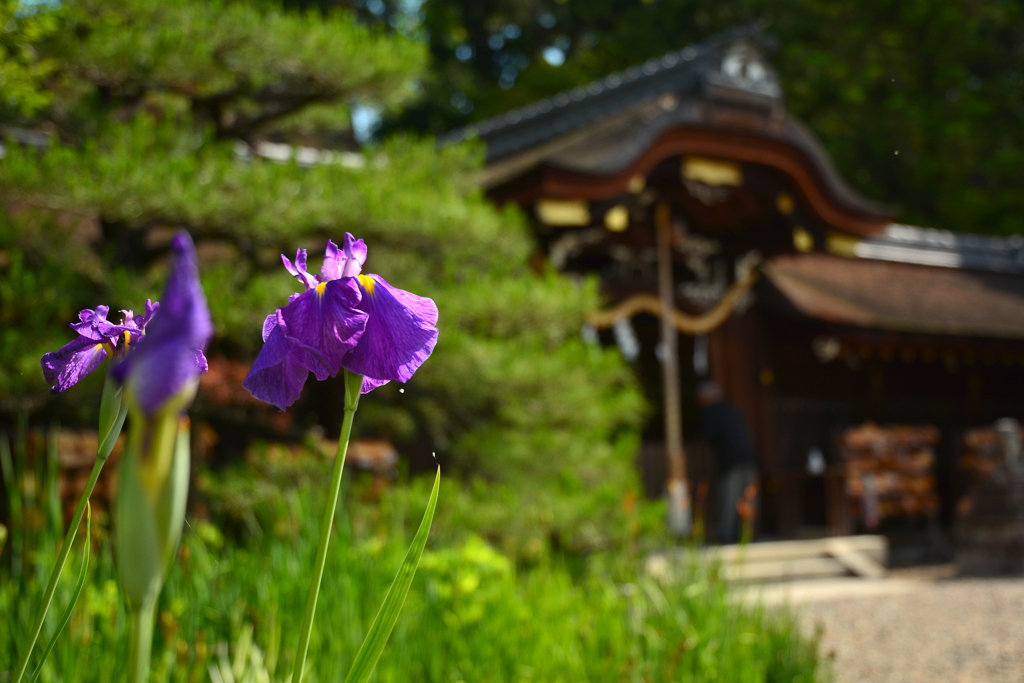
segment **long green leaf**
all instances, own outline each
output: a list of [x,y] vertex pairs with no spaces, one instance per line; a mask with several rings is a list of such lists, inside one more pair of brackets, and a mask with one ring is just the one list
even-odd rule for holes
[[427,541],[438,498],[440,479],[440,467],[438,469],[426,511],[413,541],[380,609],[363,642],[346,679],[346,683],[365,683],[372,673],[401,611]]
[[84,556],[77,583],[70,600],[55,631],[43,653],[39,664],[29,683],[36,683],[41,673],[44,663],[55,645],[57,640],[70,619],[83,589],[87,577],[89,561],[89,557],[91,553],[91,504],[87,503],[87,532],[84,545]]

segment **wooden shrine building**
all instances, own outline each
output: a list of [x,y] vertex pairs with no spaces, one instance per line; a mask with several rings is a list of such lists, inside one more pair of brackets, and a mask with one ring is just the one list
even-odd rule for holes
[[713,456],[699,447],[701,427],[695,400],[696,384],[713,377],[750,421],[764,483],[761,530],[780,536],[796,535],[802,526],[828,526],[834,534],[863,527],[861,519],[835,511],[844,490],[815,475],[808,458],[823,458],[831,473],[842,462],[842,430],[867,423],[935,426],[931,475],[942,519],[949,523],[966,482],[958,469],[967,430],[991,424],[997,417],[1024,417],[1024,238],[989,238],[894,224],[895,210],[861,197],[842,180],[813,133],[786,111],[781,85],[765,57],[758,27],[743,27],[448,135],[442,143],[477,136],[488,146],[482,182],[495,203],[516,202],[533,218],[538,244],[552,266],[565,273],[599,275],[608,306],[591,321],[602,344],[619,343],[660,412],[647,428],[645,452],[658,454],[645,468],[653,494],[672,478],[688,478],[691,491],[714,476]]

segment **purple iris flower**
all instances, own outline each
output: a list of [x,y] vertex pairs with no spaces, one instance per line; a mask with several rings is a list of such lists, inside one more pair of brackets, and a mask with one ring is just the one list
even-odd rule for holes
[[144,336],[146,326],[159,308],[159,303],[147,300],[144,315],[136,317],[131,310],[122,310],[123,319],[120,325],[107,320],[109,308],[100,304],[95,310],[85,309],[79,313],[80,323],[73,323],[69,326],[80,336],[57,351],[44,354],[41,359],[43,373],[53,393],[59,393],[67,390],[100,366],[106,358],[123,356]]
[[200,281],[193,242],[187,232],[179,231],[172,241],[174,260],[166,283],[159,314],[154,317],[144,338],[124,361],[114,368],[114,375],[127,385],[145,414],[152,416],[173,396],[208,368],[204,352],[213,332],[213,326]]
[[298,250],[294,264],[282,255],[285,269],[304,285],[305,292],[291,295],[288,305],[267,317],[263,330],[264,345],[243,384],[255,397],[284,409],[297,400],[310,371],[320,380],[337,375],[342,368],[364,376],[362,394],[391,381],[407,382],[433,350],[437,339],[437,308],[433,301],[393,287],[378,275],[362,275],[361,271],[367,255],[366,244],[346,233],[342,249],[329,240],[320,276],[314,276],[306,271],[306,250]]

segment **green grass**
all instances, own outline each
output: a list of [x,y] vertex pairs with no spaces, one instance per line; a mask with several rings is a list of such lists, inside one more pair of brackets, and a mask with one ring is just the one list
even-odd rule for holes
[[[686,566],[672,584],[661,585],[641,575],[639,556],[628,549],[588,555],[541,553],[524,568],[478,537],[447,532],[425,552],[402,613],[371,679],[381,683],[528,682],[563,683],[722,681],[728,683],[810,683],[829,679],[817,655],[817,641],[801,634],[788,616],[737,606],[712,567]],[[251,468],[198,476],[196,495],[220,523],[191,518],[159,603],[152,682],[273,683],[285,681],[290,673],[318,538],[317,526],[323,500],[321,461],[306,459],[260,476]],[[339,508],[310,645],[308,683],[342,682],[408,548],[407,522],[420,520],[428,490],[415,485],[378,503],[352,504],[366,495],[346,477],[343,496],[351,504]],[[53,440],[35,438],[37,458],[28,457],[26,425],[21,424],[13,449],[0,433],[0,462],[9,494],[9,538],[0,551],[0,683],[7,681],[23,645],[63,534],[56,497],[55,452]],[[124,680],[130,626],[116,580],[108,517],[100,511],[92,519],[93,552],[84,591],[40,676],[41,683],[115,683]],[[82,558],[76,547],[60,581],[40,642],[47,643],[68,603]],[[442,483],[438,512],[458,498],[455,480]],[[272,457],[261,464],[273,470]],[[30,669],[38,665],[40,646]]]
[[[371,680],[393,682],[645,681],[810,682],[826,679],[813,642],[799,635],[790,619],[735,607],[712,570],[689,568],[684,579],[667,587],[632,574],[632,562],[606,556],[592,557],[581,576],[555,559],[522,571],[484,542],[473,538],[458,546],[427,549],[404,610]],[[230,542],[211,523],[192,520],[160,601],[152,681],[284,681],[290,668],[317,538],[313,522],[318,504],[315,498],[298,504],[298,525],[287,533],[269,534],[245,548]],[[394,518],[354,538],[349,521],[342,516],[331,550],[310,649],[308,682],[342,681],[406,549],[398,512]],[[93,535],[99,539],[86,588],[71,620],[42,671],[41,682],[115,682],[123,680],[129,621],[116,587],[109,536],[98,522]],[[54,551],[35,549],[32,569],[15,580],[4,561],[0,576],[0,678],[11,668],[41,593],[45,571]],[[43,635],[49,637],[76,579],[70,569],[64,576]]]

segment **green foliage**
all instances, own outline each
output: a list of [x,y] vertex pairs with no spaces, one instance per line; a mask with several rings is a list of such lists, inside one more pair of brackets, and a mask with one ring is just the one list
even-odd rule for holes
[[[98,269],[94,269],[95,260],[85,259],[66,229],[51,221],[19,223],[16,216],[0,214],[0,350],[0,410],[7,412],[36,409],[45,401],[48,393],[39,365],[39,358],[44,350],[55,350],[69,339],[66,323],[77,321],[77,312],[83,308],[93,308],[100,288],[95,280]],[[97,391],[100,384],[93,382]]]
[[1016,176],[1024,161],[1024,86],[1021,68],[1024,45],[1024,6],[1014,3],[944,3],[919,1],[888,6],[849,2],[812,4],[802,13],[793,8],[777,15],[775,26],[783,41],[778,60],[792,109],[821,135],[833,157],[850,179],[872,197],[903,204],[908,222],[964,231],[1004,234],[1024,231],[1024,196]]
[[[557,561],[522,571],[478,537],[426,550],[405,607],[374,674],[377,681],[591,681],[651,680],[694,681],[722,680],[743,683],[810,683],[828,679],[816,659],[817,642],[804,637],[786,615],[739,607],[711,568],[693,567],[681,571],[679,581],[662,585],[633,575],[635,566],[598,566],[576,579]],[[192,519],[159,605],[151,681],[245,680],[246,672],[267,681],[283,681],[288,673],[317,535],[313,519],[321,501],[307,492],[295,531],[250,549],[234,545],[210,522]],[[341,518],[337,542],[332,543],[310,651],[308,682],[342,680],[406,550],[407,540],[392,519],[357,534]],[[83,594],[64,633],[41,671],[41,683],[116,683],[124,677],[123,654],[129,631],[128,614],[115,586],[113,562],[105,528],[97,522],[92,536],[101,538]],[[31,574],[19,581],[4,576],[0,589],[0,670],[8,669],[25,633],[20,626],[38,603],[41,577]],[[76,579],[69,570],[61,580],[57,600],[64,605]],[[426,502],[421,497],[407,512],[417,517]],[[41,547],[37,559],[45,565],[49,555]],[[54,614],[45,633],[57,626]]]
[[[754,19],[767,19],[779,49],[771,58],[780,70],[788,108],[818,134],[845,177],[869,197],[902,205],[906,222],[969,232],[1009,233],[1024,231],[1024,195],[1015,176],[1024,163],[1024,72],[1024,7],[1021,3],[926,0],[866,3],[851,0],[732,0],[710,3],[699,0],[662,0],[642,3],[629,0],[503,0],[484,5],[456,0],[436,0],[426,4],[423,18],[433,61],[422,99],[395,118],[392,127],[439,133],[581,85]],[[564,48],[566,61],[559,67],[544,62],[543,51],[556,46]]]
[[[74,34],[68,39],[57,41],[50,47],[60,66],[54,87],[72,104],[79,97],[97,97],[133,109],[166,101],[167,97],[214,125],[219,137],[248,137],[267,130],[270,123],[281,125],[310,106],[318,105],[323,116],[331,105],[343,116],[355,98],[389,108],[409,97],[412,80],[423,65],[423,50],[417,43],[392,39],[358,24],[349,14],[287,13],[264,3],[180,0],[125,0],[115,3],[98,0],[72,0],[64,3],[67,21],[63,29]],[[326,119],[338,126],[338,117]]]
[[[83,545],[83,556],[78,578],[69,598],[68,603],[50,639],[39,658],[40,662],[31,678],[29,679],[30,683],[35,683],[38,679],[42,672],[42,668],[45,662],[71,617],[88,577],[88,567],[91,550],[91,532],[92,524],[91,505],[87,502],[86,536]],[[74,540],[70,538],[66,541]]]
[[353,661],[351,670],[345,679],[347,683],[365,683],[371,676],[402,610],[428,540],[432,523],[436,508],[441,477],[438,469],[424,516],[394,580],[390,586],[379,611],[370,625],[365,638]]
[[49,104],[50,96],[42,87],[42,82],[56,67],[55,60],[40,55],[35,47],[38,42],[52,35],[57,27],[57,13],[44,3],[28,5],[20,0],[0,0],[0,87],[0,117],[15,117],[28,116]]
[[[449,479],[431,536],[447,544],[459,543],[474,535],[482,536],[520,563],[530,566],[553,555],[583,556],[599,550],[634,551],[659,533],[664,519],[663,505],[642,502],[630,463],[636,447],[635,435],[622,435],[611,446],[586,452],[569,452],[555,463],[514,462],[489,480],[477,472],[461,486]],[[222,520],[227,533],[251,543],[259,543],[269,536],[283,538],[295,533],[307,490],[322,483],[323,473],[331,466],[312,444],[309,448],[256,443],[244,461],[218,471],[202,470],[196,476],[195,491],[205,507]],[[412,509],[430,493],[430,477],[415,477],[391,487],[380,497],[369,474],[346,474],[342,503],[354,527],[362,534],[385,518],[399,519],[411,534],[419,516],[402,517],[401,510]],[[544,452],[567,444],[543,444],[532,452]],[[499,446],[494,450],[503,458],[507,450]],[[577,466],[588,454],[594,461]]]

